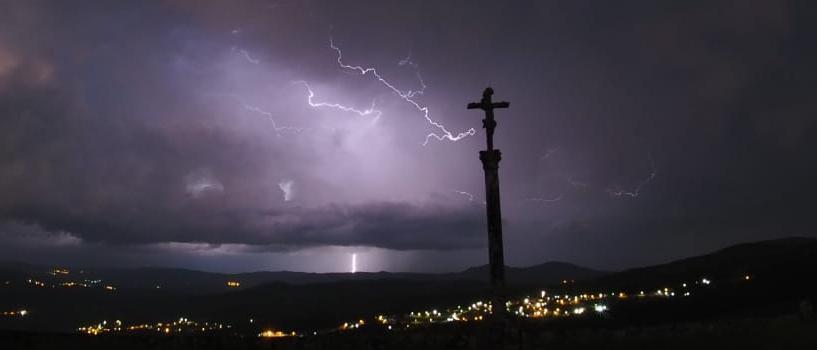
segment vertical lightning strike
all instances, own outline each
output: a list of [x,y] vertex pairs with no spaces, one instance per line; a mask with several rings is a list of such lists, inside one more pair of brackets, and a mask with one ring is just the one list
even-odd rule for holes
[[651,182],[656,176],[657,172],[654,162],[651,156],[648,157],[649,161],[651,170],[649,175],[644,179],[638,183],[636,187],[631,191],[626,190],[618,188],[615,189],[611,188],[606,189],[606,192],[610,195],[614,197],[628,196],[634,198],[639,196],[640,192],[644,186]]
[[351,273],[353,273],[353,274],[357,272],[357,258],[356,260],[357,254],[355,253],[352,254],[351,267]]
[[468,136],[472,136],[476,134],[476,130],[473,128],[455,135],[446,129],[445,126],[433,120],[429,115],[429,108],[421,105],[413,99],[417,92],[402,92],[392,84],[386,80],[378,73],[376,69],[371,67],[365,68],[358,66],[348,65],[343,62],[343,55],[341,50],[330,40],[330,47],[337,52],[337,63],[342,68],[358,72],[362,75],[371,73],[378,81],[396,94],[402,99],[414,107],[421,112],[428,123],[440,130],[441,134],[433,133],[429,133],[422,144],[424,146],[428,144],[430,138],[434,138],[440,141],[447,139],[454,142]]

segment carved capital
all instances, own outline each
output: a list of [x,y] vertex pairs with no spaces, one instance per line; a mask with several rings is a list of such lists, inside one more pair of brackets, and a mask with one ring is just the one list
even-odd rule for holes
[[501,154],[500,150],[489,150],[485,151],[479,151],[480,156],[480,160],[481,160],[483,164],[483,168],[486,170],[491,169],[498,169],[498,164],[501,159]]

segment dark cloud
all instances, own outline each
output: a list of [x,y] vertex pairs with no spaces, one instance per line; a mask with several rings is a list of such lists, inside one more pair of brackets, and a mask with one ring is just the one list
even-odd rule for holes
[[71,212],[65,210],[31,211],[20,210],[10,214],[11,218],[27,223],[33,223],[50,232],[67,232],[84,242],[114,244],[152,244],[166,242],[184,242],[214,244],[234,244],[255,245],[273,250],[286,250],[295,247],[328,246],[367,246],[399,250],[415,250],[419,249],[446,250],[481,247],[484,242],[482,235],[484,220],[481,211],[471,207],[451,208],[439,205],[418,206],[404,203],[369,203],[360,205],[335,205],[313,208],[296,208],[273,211],[220,211],[191,209],[170,211],[164,210],[137,210],[128,212],[119,208],[89,213],[75,206]]

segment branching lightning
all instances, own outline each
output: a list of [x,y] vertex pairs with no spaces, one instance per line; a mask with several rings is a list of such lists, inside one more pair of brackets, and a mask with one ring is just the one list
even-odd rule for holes
[[456,135],[449,131],[445,126],[438,122],[433,120],[429,115],[429,107],[421,105],[412,98],[423,92],[425,84],[423,82],[423,89],[416,91],[411,91],[403,92],[381,76],[374,67],[365,68],[361,66],[348,65],[343,62],[343,52],[330,40],[330,47],[337,52],[337,62],[340,67],[349,70],[358,72],[361,75],[371,74],[378,81],[416,109],[421,112],[428,123],[440,130],[440,133],[429,133],[422,144],[424,146],[428,144],[430,138],[434,138],[439,141],[448,140],[454,142],[466,137],[475,135],[476,131],[473,127]]
[[411,90],[407,91],[407,96],[411,98],[418,95],[423,95],[425,90],[427,86],[419,71],[419,65],[411,61],[411,52],[409,55],[397,62],[399,66],[407,66],[413,68],[416,76],[420,85],[420,90],[413,91]]
[[[632,190],[624,189],[620,187],[609,187],[604,189],[604,192],[613,197],[620,197],[625,196],[633,198],[638,197],[645,186],[654,180],[657,175],[657,170],[653,159],[651,155],[648,156],[650,171],[647,177],[638,182],[636,186]],[[574,188],[588,188],[592,186],[588,183],[577,180],[571,176],[565,174],[560,175],[566,180],[568,184]],[[553,198],[537,197],[527,198],[527,201],[536,202],[556,202],[561,200],[564,198],[564,194],[563,194]],[[559,151],[559,147],[547,149],[544,155],[540,156],[538,160],[549,161],[552,155]]]
[[249,105],[236,96],[235,96],[239,101],[245,110],[263,115],[267,117],[271,122],[276,135],[280,137],[280,132],[285,131],[296,133],[299,133],[307,129],[306,128],[302,128],[290,126],[279,126],[276,121],[272,113],[264,110],[256,106]]
[[[425,82],[417,69],[418,65],[411,61],[410,55],[398,62],[399,66],[408,66],[415,69],[415,73],[420,85],[420,89],[403,91],[399,89],[380,75],[376,68],[348,65],[343,62],[343,54],[339,47],[335,46],[330,38],[330,48],[336,51],[337,55],[336,61],[341,68],[356,72],[362,75],[370,74],[379,82],[393,92],[400,98],[422,113],[425,120],[440,131],[430,133],[426,136],[422,145],[427,145],[430,139],[434,138],[439,141],[448,140],[454,142],[466,137],[475,135],[477,131],[473,128],[455,134],[450,131],[442,124],[431,118],[429,108],[418,103],[414,98],[424,94],[427,86]],[[307,91],[307,102],[310,107],[317,108],[331,108],[365,117],[373,117],[373,123],[378,121],[382,114],[381,110],[376,109],[374,100],[368,109],[360,109],[342,104],[329,102],[317,101],[316,93],[306,81],[301,80],[295,82],[304,86]],[[272,113],[240,101],[245,110],[251,111],[269,117],[278,137],[282,131],[301,132],[307,129],[288,126],[279,126],[273,117]],[[248,62],[256,65],[261,63],[260,59],[251,56],[247,50],[234,47],[233,51],[237,53]],[[234,30],[232,34],[237,34],[239,30]]]
[[614,197],[628,196],[634,198],[639,196],[640,192],[644,186],[651,182],[657,175],[657,171],[653,160],[651,156],[649,156],[650,170],[651,168],[649,175],[644,179],[639,182],[635,188],[631,191],[626,190],[618,188],[609,188],[605,191],[610,195]]
[[413,68],[417,69],[419,66],[411,60],[411,52],[409,52],[409,53],[405,58],[401,59],[398,63],[399,66],[409,66]]
[[[303,85],[307,91],[307,101],[308,105],[314,108],[332,108],[347,112],[354,113],[363,116],[373,116],[373,122],[376,122],[383,112],[375,109],[375,101],[373,100],[370,108],[362,110],[335,103],[319,102],[315,102],[315,93],[306,81],[301,80],[294,83]],[[272,123],[278,137],[281,131],[288,131],[298,133],[308,129],[289,126],[279,126],[273,117],[272,113],[264,110],[259,107],[248,104],[242,100],[239,96],[231,95],[240,101],[245,110],[257,113],[268,117]],[[234,48],[232,49],[251,64],[260,64],[260,59],[253,58],[247,50]]]

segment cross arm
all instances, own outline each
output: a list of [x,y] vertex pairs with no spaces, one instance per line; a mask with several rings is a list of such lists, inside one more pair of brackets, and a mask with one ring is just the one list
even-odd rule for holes
[[467,109],[481,109],[486,110],[498,108],[508,108],[510,104],[509,102],[500,102],[492,103],[489,105],[484,104],[484,103],[479,102],[477,103],[470,103],[467,105]]

